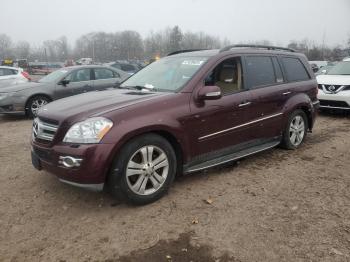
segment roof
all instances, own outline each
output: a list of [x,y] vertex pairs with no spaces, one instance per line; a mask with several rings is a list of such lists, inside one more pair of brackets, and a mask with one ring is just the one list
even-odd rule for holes
[[246,46],[248,47],[242,46],[243,47],[238,46],[237,47],[218,49],[203,50],[190,52],[184,50],[184,52],[178,51],[178,53],[169,56],[173,56],[180,57],[199,56],[210,57],[217,55],[222,54],[222,56],[226,56],[228,54],[243,54],[241,53],[250,54],[274,54],[295,55],[300,55],[300,53],[296,52],[289,51],[286,49],[279,49],[277,46],[276,49],[269,49],[265,48],[262,46],[252,47],[254,46]]

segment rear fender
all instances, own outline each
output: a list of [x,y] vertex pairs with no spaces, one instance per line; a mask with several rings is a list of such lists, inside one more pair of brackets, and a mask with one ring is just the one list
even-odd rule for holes
[[308,120],[308,127],[309,131],[312,131],[313,126],[315,117],[316,115],[316,109],[315,109],[311,100],[309,96],[303,93],[300,93],[295,95],[288,99],[283,108],[283,113],[285,116],[283,125],[284,127],[287,125],[288,121],[288,116],[293,112],[298,109],[300,109],[304,111],[307,116]]

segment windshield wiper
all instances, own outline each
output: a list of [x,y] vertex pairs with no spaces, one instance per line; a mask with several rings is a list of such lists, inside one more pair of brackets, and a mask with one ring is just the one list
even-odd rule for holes
[[135,85],[137,86],[126,86],[120,87],[118,88],[133,89],[140,91],[146,90],[149,91],[155,91],[157,90],[153,87],[145,86]]

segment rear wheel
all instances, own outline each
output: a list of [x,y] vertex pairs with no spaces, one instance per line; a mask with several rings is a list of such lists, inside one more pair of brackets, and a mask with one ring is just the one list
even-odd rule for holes
[[305,139],[307,134],[308,124],[306,114],[301,110],[295,110],[290,116],[288,122],[288,123],[284,131],[281,146],[287,149],[295,149],[299,147],[303,142]]
[[28,100],[26,107],[26,112],[27,116],[31,118],[35,118],[37,115],[39,109],[50,102],[50,99],[44,96],[34,96]]
[[147,204],[155,201],[164,195],[168,190],[175,176],[176,170],[176,158],[174,150],[168,141],[162,137],[155,134],[148,134],[136,138],[126,144],[117,156],[108,179],[108,187],[114,195],[121,197],[134,204]]

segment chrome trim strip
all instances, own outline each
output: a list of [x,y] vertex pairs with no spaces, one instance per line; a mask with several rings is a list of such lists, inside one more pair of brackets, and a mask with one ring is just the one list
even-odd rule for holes
[[63,182],[63,183],[78,187],[94,191],[102,191],[104,187],[104,183],[98,184],[81,184],[69,181],[63,179],[59,179],[59,181]]
[[320,101],[315,101],[311,103],[314,105],[320,104]]
[[264,151],[272,148],[275,147],[280,144],[280,140],[279,142],[277,142],[273,145],[256,151],[246,154],[236,157],[235,157],[231,159],[220,162],[207,166],[199,168],[186,171],[185,173],[190,173],[198,171],[212,167],[226,163],[232,161],[245,157],[250,155]]
[[229,131],[243,127],[248,125],[262,121],[275,117],[282,115],[284,113],[278,113],[276,114],[275,114],[268,116],[255,120],[239,125],[234,127],[223,130],[207,135],[203,136],[198,138],[198,140],[202,140],[209,137],[213,136]]
[[320,108],[324,108],[337,109],[350,110],[350,107],[338,107],[330,106],[320,105]]

